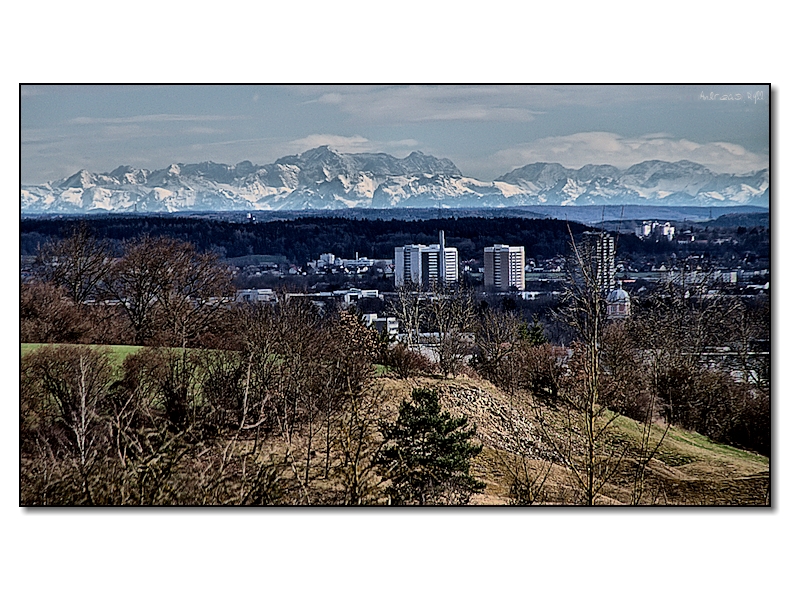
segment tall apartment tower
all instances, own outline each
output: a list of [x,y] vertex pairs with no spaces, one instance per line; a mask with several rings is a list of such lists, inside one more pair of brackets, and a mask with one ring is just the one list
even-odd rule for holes
[[605,232],[585,232],[583,242],[586,255],[589,259],[596,284],[601,292],[606,295],[615,289],[615,242],[613,236]]
[[428,288],[437,283],[458,283],[459,275],[458,253],[456,248],[445,246],[444,232],[440,231],[438,244],[427,246],[420,244],[413,244],[395,248],[395,286],[402,286],[408,282],[420,284]]
[[444,230],[440,230],[439,233],[439,281],[443,283],[446,281],[446,272],[447,268],[446,261],[445,238]]
[[422,259],[421,252],[429,247],[421,244],[413,244],[395,248],[395,286],[402,286],[408,282],[415,283],[420,283],[422,279]]
[[514,287],[521,291],[525,289],[524,269],[525,265],[525,254],[523,245],[518,247],[499,244],[484,248],[484,286],[488,288],[507,290]]

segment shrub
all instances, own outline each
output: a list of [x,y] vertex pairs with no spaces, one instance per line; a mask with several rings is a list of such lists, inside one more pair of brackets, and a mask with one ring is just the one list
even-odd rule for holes
[[421,354],[411,350],[403,344],[399,343],[389,349],[386,356],[386,363],[395,373],[400,379],[407,379],[420,374],[429,373],[433,371],[434,367],[430,360]]

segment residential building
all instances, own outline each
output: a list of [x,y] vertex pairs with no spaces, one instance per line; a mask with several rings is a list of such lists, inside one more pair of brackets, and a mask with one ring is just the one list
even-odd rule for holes
[[583,240],[583,260],[591,265],[594,281],[598,288],[604,295],[615,289],[615,242],[614,237],[606,232],[585,232]]
[[385,333],[391,336],[396,336],[399,331],[399,321],[394,317],[379,317],[376,313],[370,314],[363,314],[363,320],[366,325],[375,329],[380,333]]
[[330,253],[325,253],[320,255],[317,266],[319,267],[334,266],[336,258],[334,254]]
[[330,291],[324,291],[313,293],[286,293],[285,296],[286,301],[292,298],[301,298],[309,300],[321,307],[330,302],[334,302],[339,303],[342,308],[346,308],[362,299],[371,298],[375,298],[384,299],[377,289],[361,289],[353,288]]
[[271,289],[246,289],[236,291],[236,296],[235,298],[237,302],[249,302],[247,303],[263,302],[272,303],[277,301],[277,294]]
[[523,246],[512,247],[501,243],[484,249],[484,284],[486,288],[505,290],[515,287],[518,291],[523,291],[525,287],[524,271],[525,263],[525,252]]
[[649,238],[657,240],[655,241],[662,240],[672,241],[675,236],[675,227],[670,224],[670,222],[647,221],[643,221],[641,226],[636,228],[636,235],[643,240]]
[[420,244],[407,245],[395,248],[395,283],[396,287],[402,286],[409,282],[429,288],[434,284],[455,283],[459,281],[459,261],[457,249],[445,246],[444,231],[439,231],[439,243],[428,246]]

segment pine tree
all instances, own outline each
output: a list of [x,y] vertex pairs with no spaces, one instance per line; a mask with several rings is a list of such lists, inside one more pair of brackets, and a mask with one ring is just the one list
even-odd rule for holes
[[533,323],[530,325],[525,322],[519,325],[519,339],[526,341],[532,346],[539,346],[548,342],[545,336],[543,326],[536,318],[533,318]]
[[470,475],[470,459],[482,452],[482,445],[471,444],[470,439],[475,436],[476,430],[474,426],[468,427],[467,417],[454,418],[442,410],[435,390],[418,388],[412,391],[412,401],[402,402],[397,420],[394,424],[382,423],[384,445],[377,461],[381,477],[390,482],[387,491],[391,503],[396,505],[411,504],[425,505],[446,504],[467,504],[473,493],[481,492],[486,485]]

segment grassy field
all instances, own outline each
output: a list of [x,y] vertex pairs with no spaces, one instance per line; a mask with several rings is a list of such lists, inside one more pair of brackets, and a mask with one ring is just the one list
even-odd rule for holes
[[[758,464],[767,467],[770,459],[761,455],[733,447],[716,443],[701,434],[673,426],[669,428],[656,456],[660,460],[672,467],[679,467],[704,458],[713,456],[735,462],[742,461],[751,464]],[[614,420],[612,437],[634,448],[638,447],[642,434],[642,424],[623,416],[619,416]],[[650,449],[654,448],[660,441],[666,427],[658,424],[653,426],[650,435]]]
[[[115,366],[120,366],[128,355],[135,353],[142,349],[142,346],[119,345],[80,345],[83,346],[89,346],[93,348],[105,348],[109,350],[109,355]],[[51,345],[32,343],[21,343],[21,354],[23,357],[28,353],[43,346],[64,346],[57,344]],[[376,376],[384,376],[391,370],[384,365],[376,364],[374,367]]]
[[[136,352],[144,347],[139,346],[119,345],[84,345],[93,348],[105,348],[109,350],[109,357],[115,366],[120,366],[127,356]],[[63,346],[65,345],[53,344],[21,343],[21,356],[25,356],[26,354],[43,346]]]

